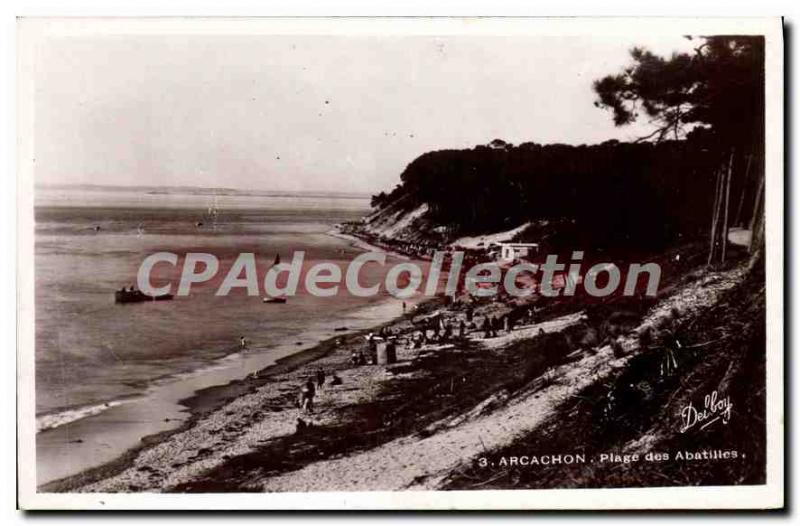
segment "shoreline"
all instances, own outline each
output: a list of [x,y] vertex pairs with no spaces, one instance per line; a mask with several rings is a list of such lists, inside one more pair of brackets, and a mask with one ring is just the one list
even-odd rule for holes
[[[173,433],[157,435],[113,464],[42,487],[43,491],[102,493],[157,492],[199,493],[269,491],[318,491],[340,486],[353,489],[434,489],[449,483],[453,469],[467,467],[473,454],[504,449],[518,433],[536,433],[564,410],[560,402],[626,370],[630,361],[650,354],[637,346],[636,336],[643,327],[659,326],[658,318],[668,319],[675,303],[696,312],[716,303],[717,295],[737,283],[743,274],[741,268],[710,274],[692,272],[679,275],[659,300],[640,305],[639,315],[622,338],[622,356],[605,341],[584,344],[592,331],[586,314],[571,302],[553,302],[531,320],[489,337],[476,329],[459,338],[428,342],[419,347],[410,344],[422,321],[436,311],[451,322],[464,316],[465,304],[446,306],[426,302],[425,307],[373,327],[332,338],[265,368],[256,379],[247,378],[200,391],[184,402],[192,406],[193,418]],[[363,334],[385,325],[406,344],[397,345],[398,361],[392,365],[355,365],[349,362],[350,352],[364,348]],[[314,412],[307,414],[295,406],[298,387],[318,369],[344,380],[319,390]],[[504,315],[515,307],[504,302],[480,302],[475,309],[477,317]],[[494,432],[475,443],[476,432],[485,433],[501,424],[515,426],[513,434]],[[410,464],[401,459],[419,456],[424,461]]]
[[[236,399],[270,383],[275,377],[292,372],[309,365],[327,356],[337,348],[336,342],[358,340],[371,332],[376,332],[382,327],[394,324],[404,319],[410,314],[403,314],[369,327],[355,330],[345,330],[339,335],[332,336],[313,345],[313,346],[279,358],[269,365],[260,369],[255,373],[220,384],[201,388],[188,397],[178,400],[178,404],[184,407],[188,416],[178,427],[140,437],[139,445],[129,448],[112,460],[68,476],[46,482],[38,487],[39,491],[48,492],[65,492],[115,475],[130,467],[139,453],[195,426],[203,417]],[[341,233],[336,224],[326,235],[351,242],[355,247],[367,250],[380,251],[392,256],[408,260],[408,256],[373,245],[356,236]],[[429,298],[416,303],[417,306],[437,302],[436,298]]]
[[397,250],[386,248],[371,242],[354,234],[341,232],[341,225],[335,225],[334,228],[327,232],[327,235],[350,242],[356,247],[368,251],[380,252],[399,259],[406,260],[411,260],[412,257]]
[[[141,438],[141,444],[124,452],[120,457],[107,463],[88,469],[67,477],[48,482],[39,487],[40,492],[64,492],[114,475],[130,466],[137,454],[144,450],[194,426],[203,416],[255,388],[269,383],[271,378],[279,374],[290,372],[315,361],[334,351],[335,336],[312,347],[278,359],[275,363],[258,371],[258,377],[254,379],[251,375],[223,384],[199,389],[190,397],[180,400],[180,404],[186,407],[188,418],[177,428],[146,436]],[[362,334],[371,329],[365,329],[354,333],[347,333],[351,337]]]

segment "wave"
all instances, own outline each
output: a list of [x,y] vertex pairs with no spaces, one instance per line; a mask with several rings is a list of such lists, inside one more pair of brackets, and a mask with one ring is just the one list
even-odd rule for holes
[[107,410],[126,402],[123,401],[111,401],[103,403],[71,409],[51,414],[42,415],[36,418],[36,425],[37,433],[59,427],[88,417],[97,415]]

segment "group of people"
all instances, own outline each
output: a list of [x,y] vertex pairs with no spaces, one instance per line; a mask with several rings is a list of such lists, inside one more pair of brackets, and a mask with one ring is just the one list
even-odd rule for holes
[[462,338],[466,335],[467,329],[467,325],[462,319],[454,326],[446,322],[437,323],[433,328],[427,327],[416,332],[412,338],[412,348],[419,348],[429,342],[436,342],[443,343],[451,341],[454,338]]
[[[442,316],[437,316],[424,328],[415,332],[409,339],[413,348],[419,348],[430,341],[448,341],[454,338],[465,338],[469,331],[482,330],[484,338],[496,337],[500,331],[511,332],[514,328],[514,322],[510,313],[498,316],[490,315],[485,316],[479,326],[476,321],[473,308],[469,306],[465,312],[465,316],[455,320],[447,320]],[[352,349],[349,361],[352,366],[359,366],[375,363],[374,359],[376,342],[380,340],[391,340],[400,336],[397,331],[389,327],[384,326],[375,334],[369,334],[366,338],[368,346],[364,349]],[[308,377],[305,382],[301,385],[297,403],[298,407],[305,413],[313,412],[315,397],[327,382],[327,376],[323,368],[318,368],[314,375]],[[536,308],[528,308],[522,319],[532,321],[536,314]],[[338,385],[342,383],[341,379],[333,373],[330,385]],[[248,344],[243,336],[240,342],[243,348]],[[335,343],[341,345],[341,339]],[[428,335],[432,329],[433,335]]]
[[[448,319],[441,315],[434,315],[427,318],[422,327],[418,326],[411,334],[406,334],[399,329],[386,326],[366,336],[366,347],[353,349],[348,362],[353,366],[360,366],[377,363],[377,342],[382,341],[390,341],[398,338],[405,339],[414,348],[420,348],[431,341],[443,342],[464,338],[472,331],[481,331],[484,338],[496,337],[501,331],[508,333],[514,329],[515,322],[525,324],[534,322],[539,310],[534,305],[521,312],[511,312],[500,315],[475,315],[473,306],[469,305],[462,311],[464,315]],[[342,379],[335,374],[329,375],[320,367],[300,385],[297,401],[297,406],[303,415],[311,415],[315,408],[315,402],[321,390],[327,385],[342,385]],[[308,433],[314,428],[313,417],[301,416],[297,418],[297,433]],[[247,347],[247,340],[242,336],[241,341],[242,348]],[[344,343],[341,338],[336,341],[337,348]],[[405,313],[407,307],[404,302],[403,309]]]
[[364,351],[354,349],[351,353],[350,360],[351,365],[357,366],[366,365],[367,363],[367,358],[363,352]]
[[485,317],[481,326],[484,338],[496,337],[501,329],[508,333],[512,328],[510,319],[507,315],[502,317],[488,316]]
[[[325,372],[322,368],[318,368],[313,376],[309,376],[304,384],[301,386],[298,398],[298,405],[304,413],[309,413],[313,412],[314,399],[319,391],[326,384],[327,376]],[[330,384],[333,385],[342,385],[342,379],[335,374],[332,374]]]
[[[514,321],[511,315],[507,314],[499,316],[487,315],[479,325],[473,320],[473,313],[468,311],[466,317],[450,323],[442,319],[433,326],[433,334],[430,338],[428,335],[430,328],[423,329],[420,335],[414,338],[414,343],[417,347],[429,341],[448,341],[454,337],[459,339],[466,337],[468,333],[478,330],[483,331],[483,338],[492,338],[497,336],[500,331],[508,333],[514,329]],[[533,319],[533,311],[529,308],[529,318]]]
[[[483,320],[480,326],[484,338],[496,337],[501,330],[507,333],[514,331],[515,321],[530,324],[536,321],[538,309],[534,305],[527,308],[523,315],[515,317],[510,313],[499,316],[486,315]],[[467,317],[469,320],[472,316],[472,313],[468,312]],[[470,319],[469,328],[473,328],[474,326]]]
[[378,240],[380,244],[391,247],[395,250],[409,256],[416,257],[429,257],[433,256],[434,252],[440,248],[437,243],[428,241],[420,241],[416,242],[404,241],[381,236]]
[[441,317],[435,322],[422,329],[412,337],[412,344],[414,348],[418,348],[430,341],[441,342],[447,342],[454,338],[458,339],[465,338],[469,332],[481,330],[484,338],[496,337],[500,331],[509,332],[513,330],[514,324],[511,316],[507,314],[500,316],[486,315],[479,326],[473,319],[473,312],[469,308],[465,318],[461,318],[457,321],[448,321]]

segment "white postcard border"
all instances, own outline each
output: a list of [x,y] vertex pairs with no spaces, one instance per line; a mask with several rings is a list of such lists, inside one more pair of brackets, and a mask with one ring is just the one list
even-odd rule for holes
[[[18,505],[25,509],[463,509],[734,509],[782,507],[784,500],[784,449],[783,400],[784,393],[783,222],[784,218],[783,105],[783,30],[780,18],[288,18],[160,18],[138,19],[114,18],[25,18],[18,20],[17,147],[18,256],[17,261],[18,296],[17,369],[18,395]],[[33,69],[37,41],[50,35],[137,33],[335,34],[426,35],[588,35],[601,36],[673,34],[765,34],[766,105],[767,373],[767,484],[759,486],[463,491],[351,492],[236,494],[45,494],[36,492],[35,474],[34,297],[33,260],[33,129],[35,117],[29,95],[35,87]]]

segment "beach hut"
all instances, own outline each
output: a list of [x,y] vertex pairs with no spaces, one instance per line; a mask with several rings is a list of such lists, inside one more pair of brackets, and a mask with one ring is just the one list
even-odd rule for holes
[[532,255],[538,252],[539,246],[537,243],[499,243],[500,252],[499,259],[505,262],[513,262],[529,258]]
[[392,364],[397,362],[396,349],[395,343],[392,341],[382,341],[377,344],[377,365],[385,365]]

